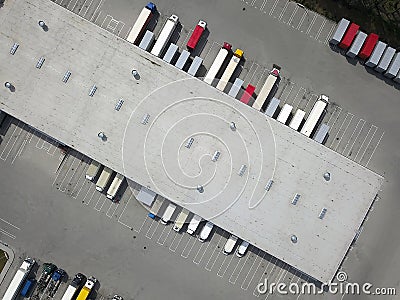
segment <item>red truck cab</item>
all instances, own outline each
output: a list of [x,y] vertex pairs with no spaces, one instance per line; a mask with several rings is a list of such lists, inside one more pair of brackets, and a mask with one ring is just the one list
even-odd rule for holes
[[246,89],[240,99],[240,101],[246,104],[248,104],[251,98],[252,97],[256,87],[250,84],[249,83]]

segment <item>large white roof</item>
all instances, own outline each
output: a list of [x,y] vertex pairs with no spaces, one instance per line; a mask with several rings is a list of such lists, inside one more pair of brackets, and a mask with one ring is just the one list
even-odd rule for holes
[[[382,177],[302,135],[168,64],[55,4],[46,0],[16,0],[6,2],[0,13],[0,57],[1,63],[0,82],[10,81],[16,88],[12,93],[4,88],[0,89],[1,109],[126,176],[207,219],[317,279],[323,282],[332,279],[382,183]],[[20,45],[14,56],[8,53],[14,41]],[[46,58],[41,70],[34,67],[41,56]],[[125,100],[119,112],[113,108],[121,97]],[[68,83],[61,82],[67,69],[72,73]],[[43,19],[49,28],[45,32],[36,24]],[[217,162],[212,162],[211,157],[217,149],[221,154]],[[93,83],[98,87],[93,97],[87,95]],[[193,136],[194,142],[190,149],[185,147],[186,140]],[[141,79],[136,79],[130,74],[133,68],[138,70]],[[103,142],[96,135],[102,130],[108,139]],[[147,125],[140,124],[145,114],[150,115]],[[297,193],[301,196],[295,206],[291,202]],[[264,189],[271,178],[274,182],[269,191]],[[328,209],[322,221],[319,215],[323,208]],[[237,175],[242,165],[246,166],[242,176]],[[331,179],[327,182],[322,175],[330,173]],[[199,184],[205,188],[202,194],[196,189]],[[230,122],[236,123],[236,131],[231,130]],[[297,237],[297,244],[291,241],[292,234]]]

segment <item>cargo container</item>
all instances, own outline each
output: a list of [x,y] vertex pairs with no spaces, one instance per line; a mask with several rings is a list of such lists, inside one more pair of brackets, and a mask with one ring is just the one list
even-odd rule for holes
[[337,26],[336,30],[332,37],[330,41],[331,44],[335,45],[339,44],[343,37],[350,23],[350,21],[344,18],[342,18],[339,22]]
[[210,68],[205,76],[204,81],[205,82],[211,85],[212,85],[213,81],[216,77],[231,49],[231,45],[228,43],[224,42],[223,46],[219,51]]
[[187,48],[190,50],[194,50],[198,43],[202,35],[206,28],[207,23],[204,21],[200,20],[193,31],[187,43]]
[[112,200],[114,199],[124,179],[124,176],[118,173],[117,173],[110,186],[107,192],[107,193],[106,197]]
[[139,48],[144,49],[142,50],[148,51],[154,40],[154,33],[150,31],[147,30],[143,38],[140,42],[139,44]]
[[380,60],[378,65],[375,68],[376,71],[380,73],[382,73],[386,71],[388,69],[389,65],[393,58],[396,52],[397,51],[393,48],[389,46],[390,47],[387,47],[382,56]]
[[298,109],[292,119],[289,124],[289,127],[297,131],[298,130],[299,130],[301,124],[305,116],[305,111]]
[[365,64],[367,66],[373,68],[377,66],[387,46],[387,44],[380,41],[379,40],[373,51],[371,55]]
[[106,167],[104,167],[104,168],[98,179],[96,183],[96,190],[99,190],[97,191],[102,192],[105,188],[106,187],[111,176],[113,172],[110,168]]
[[25,297],[29,296],[29,292],[35,283],[37,281],[34,279],[28,279],[24,285],[22,289],[20,295],[21,293],[21,296]]
[[175,67],[176,67],[181,70],[183,69],[190,55],[190,54],[187,50],[183,50],[176,63],[175,62]]
[[249,104],[249,102],[252,97],[256,87],[250,84],[248,84],[245,91],[244,92],[240,99],[240,101],[246,104]]
[[325,109],[329,101],[329,98],[325,95],[321,95],[314,105],[311,111],[300,132],[308,137],[310,137],[311,136],[322,117],[325,111]]
[[177,208],[175,204],[171,203],[170,202],[164,213],[160,221],[161,223],[165,225],[169,222],[170,222],[172,216],[176,209]]
[[287,121],[293,108],[294,107],[288,104],[284,104],[284,105],[281,110],[277,118],[277,121],[282,123],[285,124],[286,124]]
[[175,44],[171,43],[163,58],[163,60],[167,62],[167,63],[171,63],[173,60],[177,52],[178,48],[179,47]]
[[319,143],[322,144],[326,141],[325,140],[327,137],[328,132],[330,128],[327,124],[323,123],[325,124],[321,124],[321,125],[317,132],[313,138],[313,140],[314,140]]
[[101,167],[101,164],[98,162],[94,160],[92,160],[87,170],[85,178],[91,181],[96,177]]
[[244,82],[242,79],[238,78],[236,78],[234,82],[229,91],[228,95],[234,98],[236,98],[236,97],[242,86]]
[[358,55],[361,59],[365,60],[371,56],[372,52],[378,41],[379,37],[378,35],[374,33],[370,33],[366,39],[365,42]]
[[350,48],[347,52],[346,55],[349,57],[353,58],[357,56],[361,49],[367,37],[367,34],[361,31],[359,31]]
[[280,101],[280,99],[273,97],[267,107],[265,111],[265,115],[266,115],[272,118],[274,115],[279,105]]
[[385,77],[392,78],[396,77],[400,69],[400,52],[398,52],[394,57],[387,70],[384,75]]
[[179,232],[182,228],[185,223],[187,218],[189,214],[189,211],[187,209],[183,208],[181,212],[179,214],[175,221],[173,229],[174,231]]
[[279,77],[280,70],[281,68],[277,65],[274,64],[272,69],[269,74],[266,80],[257,97],[254,102],[253,107],[254,108],[258,110],[261,110],[266,100],[270,99],[271,95],[271,91],[272,92]]
[[137,45],[142,37],[147,25],[151,19],[156,8],[154,4],[150,1],[142,10],[140,14],[127,37],[127,41]]
[[233,55],[219,81],[216,87],[218,89],[222,91],[224,91],[224,90],[233,74],[239,64],[241,59],[243,55],[243,51],[240,49],[236,49],[236,50]]
[[339,47],[343,49],[348,49],[351,45],[360,27],[360,26],[354,23],[351,23],[348,28],[342,40],[339,44]]
[[174,31],[177,25],[179,20],[178,16],[174,15],[171,15],[166,22],[159,35],[150,53],[156,56],[159,57],[161,56],[163,51]]
[[25,280],[26,279],[35,263],[35,260],[34,260],[30,258],[26,258],[22,263],[20,267],[17,271],[10,283],[3,297],[3,300],[13,300],[18,296],[19,292],[23,285]]
[[188,70],[188,74],[193,76],[195,77],[203,61],[202,57],[196,56],[193,60]]

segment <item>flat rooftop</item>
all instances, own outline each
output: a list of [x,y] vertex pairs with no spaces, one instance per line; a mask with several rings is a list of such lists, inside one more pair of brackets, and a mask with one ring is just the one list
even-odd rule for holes
[[[0,89],[0,109],[62,142],[176,203],[212,222],[320,281],[325,282],[333,278],[383,181],[381,176],[357,164],[210,86],[198,79],[192,77],[122,39],[98,27],[48,0],[17,0],[6,3],[0,12],[0,59],[2,63],[1,82],[11,81],[16,90]],[[124,101],[120,111],[113,109],[121,97]],[[39,70],[35,65],[41,56],[46,60]],[[72,74],[67,83],[61,82],[67,70]],[[184,145],[189,137],[195,138],[189,150]],[[9,54],[13,43],[20,44],[14,55]],[[43,19],[48,27],[46,32],[37,25]],[[93,97],[87,95],[94,84],[98,87]],[[220,150],[220,157],[215,163],[211,159],[215,152]],[[131,74],[132,69],[137,69],[141,78],[135,79]],[[102,142],[97,136],[101,130],[108,139]],[[265,187],[270,180],[274,181],[268,192]],[[204,193],[197,192],[198,184],[204,187]],[[326,213],[322,220],[318,217],[325,207]],[[325,180],[323,174],[330,172],[330,181]],[[145,114],[149,115],[147,124],[142,125]],[[231,121],[237,125],[235,131],[230,128]],[[298,194],[297,205],[291,203]],[[296,244],[291,239],[294,234],[297,238]]]

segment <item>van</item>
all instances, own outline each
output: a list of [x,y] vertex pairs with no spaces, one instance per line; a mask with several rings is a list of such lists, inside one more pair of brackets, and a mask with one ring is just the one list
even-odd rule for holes
[[176,205],[172,203],[170,203],[166,209],[160,221],[163,225],[165,225],[170,221],[173,214],[176,208]]
[[208,221],[207,222],[203,228],[202,229],[198,238],[199,241],[201,242],[205,242],[208,238],[213,228],[214,224]]
[[187,233],[193,235],[198,227],[200,222],[202,221],[202,218],[200,216],[196,215],[194,215],[189,224],[187,229]]
[[26,297],[27,297],[27,294],[28,296],[30,290],[34,284],[36,280],[34,279],[31,279],[27,280],[21,291],[21,296]]
[[237,242],[238,238],[238,237],[232,234],[227,241],[224,247],[223,254],[225,255],[229,255],[233,250]]
[[189,211],[187,209],[183,208],[181,212],[179,214],[174,224],[173,230],[177,232],[179,232],[182,228],[185,223],[186,220],[189,214]]
[[249,247],[249,243],[248,242],[243,240],[241,244],[238,248],[236,252],[236,256],[241,257],[243,257],[247,251],[248,247]]
[[91,181],[96,177],[100,169],[101,165],[100,163],[94,160],[92,160],[87,170],[86,175],[86,179],[90,180]]

